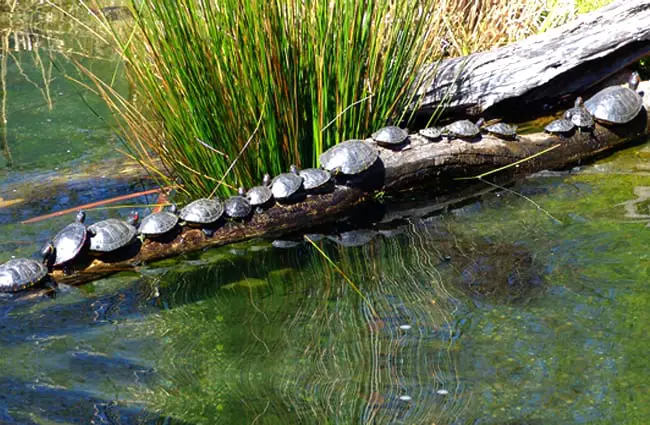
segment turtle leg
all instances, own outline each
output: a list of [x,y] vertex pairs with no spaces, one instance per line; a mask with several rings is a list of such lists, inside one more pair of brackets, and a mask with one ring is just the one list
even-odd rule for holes
[[206,237],[210,238],[214,235],[215,231],[214,229],[208,228],[201,228],[202,232],[206,235]]
[[258,206],[255,211],[258,214],[260,214],[264,212],[264,208],[263,208],[260,206]]

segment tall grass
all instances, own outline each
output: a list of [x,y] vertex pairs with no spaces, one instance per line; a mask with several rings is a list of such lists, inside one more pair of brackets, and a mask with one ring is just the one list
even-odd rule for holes
[[118,117],[130,153],[166,185],[180,177],[189,196],[202,196],[240,185],[251,186],[264,172],[279,173],[293,163],[303,167],[316,165],[319,153],[346,138],[363,137],[389,121],[402,122],[404,106],[413,101],[416,71],[423,63],[437,60],[441,54],[441,39],[448,40],[450,54],[464,54],[528,35],[543,21],[544,2],[441,0],[282,0],[265,2],[232,0],[151,0],[132,3],[135,25],[127,28],[102,20],[103,38],[113,44],[127,64],[128,75],[138,95],[128,100],[112,89],[111,84],[86,73]]

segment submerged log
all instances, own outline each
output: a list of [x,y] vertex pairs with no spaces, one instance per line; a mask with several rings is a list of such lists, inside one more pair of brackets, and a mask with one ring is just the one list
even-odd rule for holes
[[133,270],[145,263],[202,249],[262,237],[276,237],[280,235],[307,231],[315,226],[334,222],[349,215],[361,206],[371,203],[378,192],[393,193],[427,187],[429,193],[440,194],[440,203],[454,198],[463,187],[463,182],[456,179],[475,176],[523,161],[494,174],[500,182],[546,169],[572,166],[594,158],[606,151],[617,148],[650,132],[648,112],[645,108],[630,124],[610,127],[597,125],[593,133],[576,133],[568,138],[539,133],[522,136],[516,141],[504,141],[491,136],[482,136],[481,140],[472,143],[460,140],[431,143],[416,135],[412,135],[410,145],[399,151],[380,148],[380,160],[356,186],[338,186],[330,193],[308,196],[303,201],[290,205],[276,205],[244,222],[227,222],[217,228],[214,235],[208,238],[200,229],[183,228],[165,240],[139,242],[116,255],[88,259],[69,274],[57,270],[52,273],[57,282],[78,284],[123,270]]
[[442,107],[445,115],[479,115],[509,119],[526,118],[540,116],[557,105],[572,102],[576,94],[588,94],[590,88],[650,53],[650,0],[618,0],[608,6],[581,16],[576,20],[546,32],[500,48],[463,57],[451,59],[424,67],[422,74],[425,82],[419,94],[423,95],[416,108],[421,112],[432,111]]

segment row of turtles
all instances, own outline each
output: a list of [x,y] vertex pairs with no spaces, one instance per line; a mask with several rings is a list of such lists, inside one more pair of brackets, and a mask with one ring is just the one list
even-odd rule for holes
[[545,131],[552,134],[569,135],[575,131],[586,132],[593,130],[596,122],[607,124],[624,124],[632,121],[639,113],[644,105],[641,95],[637,90],[640,80],[639,73],[633,72],[630,77],[627,87],[621,86],[614,86],[608,87],[598,92],[584,103],[581,97],[576,98],[574,107],[567,110],[562,118],[551,122],[545,127]]
[[[21,290],[46,280],[49,268],[58,267],[65,268],[84,252],[106,253],[118,250],[130,244],[139,234],[143,238],[158,238],[171,233],[180,224],[201,228],[208,237],[212,236],[219,221],[225,216],[233,220],[241,220],[250,216],[254,210],[261,211],[275,200],[279,202],[293,202],[308,193],[317,193],[334,189],[333,174],[358,175],[371,168],[379,160],[379,153],[374,145],[364,140],[347,140],[322,153],[319,158],[322,168],[299,170],[293,165],[288,173],[281,173],[272,180],[269,175],[265,175],[262,184],[247,191],[240,187],[238,194],[223,201],[215,198],[204,198],[193,201],[177,212],[175,205],[164,211],[153,213],[143,219],[138,227],[139,214],[132,211],[126,221],[110,218],[85,227],[84,223],[86,216],[84,212],[79,212],[75,221],[61,230],[42,250],[43,262],[23,258],[13,259],[0,266],[0,292],[11,292]],[[604,89],[585,102],[578,98],[575,107],[566,111],[565,118],[548,125],[546,130],[553,133],[565,133],[575,128],[586,129],[593,127],[593,120],[614,124],[626,123],[635,118],[642,108],[641,95],[635,91],[640,79],[635,72],[630,79],[628,87],[617,86]],[[432,141],[442,137],[472,139],[478,137],[483,130],[503,138],[516,138],[516,127],[501,122],[482,129],[483,121],[475,123],[461,119],[441,129],[431,127],[420,131],[420,135]],[[405,143],[408,137],[407,131],[396,126],[388,126],[372,134],[372,140],[378,145],[393,146]]]

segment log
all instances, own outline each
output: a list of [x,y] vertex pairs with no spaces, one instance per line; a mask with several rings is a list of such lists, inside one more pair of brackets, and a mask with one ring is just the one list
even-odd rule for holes
[[[524,160],[516,166],[509,167],[495,174],[500,182],[545,169],[565,167],[584,162],[650,133],[649,119],[647,106],[630,124],[610,127],[597,125],[593,133],[576,133],[568,138],[539,133],[521,136],[515,141],[504,141],[491,136],[484,136],[478,141],[472,143],[460,140],[444,141],[432,143],[416,135],[412,135],[408,146],[399,152],[379,147],[380,159],[355,186],[339,185],[330,193],[307,196],[303,201],[289,205],[276,205],[244,222],[227,222],[217,228],[215,234],[209,238],[199,229],[184,228],[164,240],[139,242],[122,252],[97,258],[89,257],[68,274],[56,269],[51,275],[58,282],[72,284],[87,282],[118,271],[135,269],[145,263],[202,249],[262,237],[271,237],[308,231],[316,226],[336,222],[362,206],[370,204],[378,191],[392,194],[416,188],[428,188],[429,193],[439,195],[438,203],[450,203],[466,185],[457,179],[479,175]],[[650,85],[644,82],[644,86],[647,90]],[[541,156],[533,156],[545,151]]]
[[444,115],[479,115],[517,121],[547,114],[550,109],[572,102],[576,94],[591,94],[589,89],[650,53],[650,0],[618,0],[608,6],[581,16],[576,20],[546,32],[490,51],[477,53],[466,57],[456,58],[425,66],[420,74],[423,82],[418,94],[422,96],[416,107],[419,113],[428,114],[441,107]]

